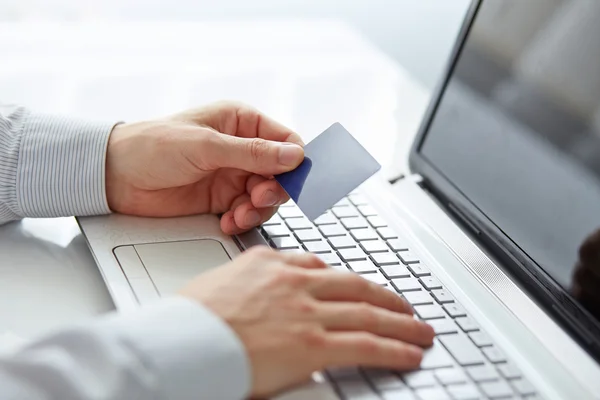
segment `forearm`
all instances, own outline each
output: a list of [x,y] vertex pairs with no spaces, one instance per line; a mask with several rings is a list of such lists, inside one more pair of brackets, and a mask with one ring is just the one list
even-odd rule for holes
[[33,399],[100,399],[104,400],[139,399],[149,400],[154,399],[241,399],[247,395],[250,385],[249,367],[241,342],[226,324],[200,305],[183,298],[173,298],[128,316],[114,314],[97,321],[90,325],[73,328],[49,336],[8,357],[0,358],[0,400]]
[[105,186],[105,161],[107,144],[114,123],[85,121],[33,113],[23,107],[5,106],[0,105],[0,224],[8,221],[25,217],[47,217],[96,215],[110,212],[106,199]]

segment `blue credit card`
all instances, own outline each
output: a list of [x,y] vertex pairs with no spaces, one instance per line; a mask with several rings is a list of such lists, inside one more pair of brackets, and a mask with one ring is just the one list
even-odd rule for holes
[[347,195],[379,170],[381,166],[355,138],[340,123],[335,123],[305,146],[305,160],[294,170],[274,177],[308,218],[313,221]]

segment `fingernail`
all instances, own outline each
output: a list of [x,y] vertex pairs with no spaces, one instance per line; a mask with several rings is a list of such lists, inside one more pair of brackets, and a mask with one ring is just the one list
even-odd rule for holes
[[253,210],[247,213],[245,217],[245,222],[247,226],[257,226],[260,222],[260,216],[258,212]]
[[273,191],[269,190],[268,190],[264,193],[262,201],[263,205],[261,206],[267,207],[274,206],[278,203],[279,199],[277,195]]
[[428,324],[424,322],[420,322],[421,328],[421,330],[425,336],[430,337],[431,337],[435,336],[435,332],[433,328]]
[[302,160],[303,156],[303,149],[299,146],[295,144],[289,143],[282,143],[279,147],[279,163],[286,166],[295,166],[299,164]]
[[414,346],[411,345],[407,347],[407,350],[409,358],[415,362],[415,364],[417,364],[421,362],[423,355],[423,351],[421,348]]

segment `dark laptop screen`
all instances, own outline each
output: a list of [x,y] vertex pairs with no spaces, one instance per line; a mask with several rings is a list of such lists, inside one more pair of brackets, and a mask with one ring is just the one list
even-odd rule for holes
[[420,149],[421,156],[449,181],[537,264],[599,321],[600,314],[600,1],[524,0],[484,0],[479,10]]

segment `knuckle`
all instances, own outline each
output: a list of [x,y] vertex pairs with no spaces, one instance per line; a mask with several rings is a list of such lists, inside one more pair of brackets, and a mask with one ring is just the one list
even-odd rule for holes
[[308,328],[300,330],[298,335],[298,339],[306,346],[312,348],[323,348],[326,344],[326,332],[321,328],[317,326],[312,326]]
[[357,343],[357,348],[362,354],[366,356],[366,358],[371,358],[378,355],[380,352],[380,346],[375,336],[370,335],[366,335],[359,339]]
[[249,152],[254,161],[261,161],[266,155],[268,151],[269,146],[267,142],[263,139],[259,138],[254,138],[249,141],[248,147],[249,145]]
[[366,303],[361,303],[358,309],[358,314],[359,320],[363,326],[367,329],[371,330],[377,327],[379,323],[379,319],[377,313],[373,307]]
[[284,285],[295,288],[299,288],[305,286],[308,282],[310,278],[302,269],[294,268],[285,268],[279,273],[278,282]]

